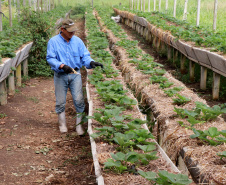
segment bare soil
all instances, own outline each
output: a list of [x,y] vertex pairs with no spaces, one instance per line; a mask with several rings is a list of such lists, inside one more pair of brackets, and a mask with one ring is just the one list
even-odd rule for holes
[[[8,96],[8,104],[0,107],[0,185],[13,185],[18,184],[22,185],[45,184],[80,185],[96,184],[96,180],[93,167],[93,163],[88,133],[83,137],[77,136],[75,129],[75,110],[70,93],[68,91],[66,107],[66,117],[69,130],[67,134],[60,134],[57,121],[58,117],[55,111],[55,99],[53,78],[32,78],[22,83],[22,87],[17,88],[15,96]],[[85,41],[84,30],[84,20],[82,19],[76,22],[79,31],[75,34]],[[82,74],[83,78],[83,82],[85,85],[86,74],[83,70]],[[87,129],[87,124],[83,127]],[[87,112],[88,107],[85,108]]]

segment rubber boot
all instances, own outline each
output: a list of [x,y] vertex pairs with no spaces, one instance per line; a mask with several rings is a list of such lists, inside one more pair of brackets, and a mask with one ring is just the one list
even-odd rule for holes
[[62,112],[59,114],[58,114],[59,128],[61,133],[66,133],[68,130],[66,124],[65,112],[66,111]]
[[83,135],[84,133],[84,131],[81,124],[80,125],[82,117],[80,114],[77,114],[76,119],[76,131],[78,135]]

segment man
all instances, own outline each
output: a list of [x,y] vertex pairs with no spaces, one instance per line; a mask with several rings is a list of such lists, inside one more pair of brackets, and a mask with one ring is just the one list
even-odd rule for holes
[[67,19],[62,21],[61,32],[57,35],[51,38],[48,43],[47,50],[47,61],[51,67],[54,72],[54,81],[56,101],[56,105],[55,110],[58,115],[59,127],[61,133],[68,132],[66,124],[65,112],[66,96],[68,88],[70,89],[72,96],[74,105],[76,109],[76,130],[79,135],[83,135],[84,131],[81,125],[81,114],[84,110],[85,106],[84,101],[82,89],[82,82],[80,73],[80,69],[83,65],[88,69],[94,68],[100,65],[103,69],[103,64],[94,61],[90,56],[89,52],[81,39],[74,35],[77,29],[72,19]]

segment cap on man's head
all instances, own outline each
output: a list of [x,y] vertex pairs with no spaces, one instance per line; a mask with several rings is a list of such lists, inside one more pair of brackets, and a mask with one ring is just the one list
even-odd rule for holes
[[73,32],[77,30],[76,26],[75,25],[73,20],[71,19],[66,19],[62,21],[62,27],[66,29],[68,32]]

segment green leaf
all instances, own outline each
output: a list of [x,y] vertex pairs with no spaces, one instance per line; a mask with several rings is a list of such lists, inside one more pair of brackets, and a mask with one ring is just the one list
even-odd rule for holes
[[187,122],[188,120],[189,124],[190,122],[192,126],[193,126],[198,123],[205,123],[205,121],[196,120],[195,118],[189,115],[188,116]]
[[156,149],[156,146],[154,145],[135,145],[138,147],[144,151],[144,152],[148,152],[152,151]]
[[130,152],[126,154],[126,161],[132,163],[133,163],[137,162],[139,158],[139,154],[136,152]]
[[154,180],[157,174],[154,172],[148,171],[150,172],[146,172],[139,170],[138,172],[142,177],[147,178],[145,179],[152,181],[150,180]]
[[213,138],[221,134],[217,129],[216,127],[210,127],[209,129],[204,131],[205,134],[212,138]]
[[192,180],[189,179],[187,175],[181,174],[173,174],[166,171],[161,171],[160,169],[158,174],[160,178],[167,179],[166,183],[168,181],[169,184],[178,185],[186,185],[192,183]]
[[224,152],[220,152],[216,154],[222,158],[219,159],[226,158],[226,151],[222,151]]
[[124,161],[125,160],[125,156],[127,155],[123,154],[125,153],[119,152],[115,154],[111,153],[112,158],[116,160],[117,161]]

